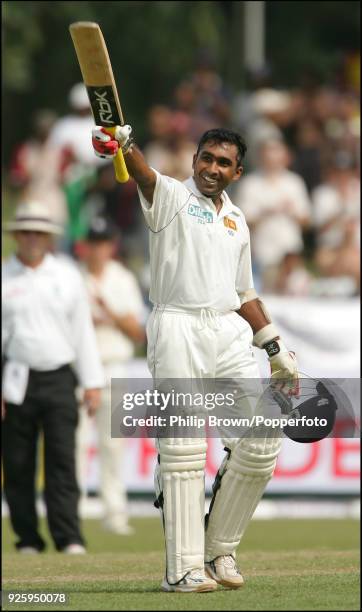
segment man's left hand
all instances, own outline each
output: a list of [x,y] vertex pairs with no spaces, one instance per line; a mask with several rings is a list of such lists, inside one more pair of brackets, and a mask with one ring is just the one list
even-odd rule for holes
[[298,397],[299,393],[299,384],[298,380],[299,378],[297,362],[294,352],[288,351],[280,339],[273,341],[273,344],[277,344],[280,350],[276,354],[272,355],[270,351],[265,347],[268,353],[271,367],[271,377],[273,381],[277,382],[277,379],[281,379],[280,384],[280,390],[287,393]]

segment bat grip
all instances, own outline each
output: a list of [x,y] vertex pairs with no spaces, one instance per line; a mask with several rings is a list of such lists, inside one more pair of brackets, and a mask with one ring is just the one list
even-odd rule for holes
[[[122,151],[119,147],[119,149],[116,156],[113,161],[116,178],[117,182],[124,183],[129,180],[129,176]],[[114,127],[110,128],[106,128],[108,132],[113,135],[115,134],[115,128]]]

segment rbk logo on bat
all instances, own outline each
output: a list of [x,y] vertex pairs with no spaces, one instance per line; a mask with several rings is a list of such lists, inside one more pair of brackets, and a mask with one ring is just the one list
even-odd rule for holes
[[112,89],[110,86],[98,87],[89,86],[87,89],[93,112],[95,119],[98,124],[108,126],[114,126],[121,123],[119,117]]
[[98,103],[100,116],[105,123],[110,123],[112,120],[112,110],[110,104],[106,98],[107,94],[107,92],[100,93],[96,91],[95,93],[96,99]]

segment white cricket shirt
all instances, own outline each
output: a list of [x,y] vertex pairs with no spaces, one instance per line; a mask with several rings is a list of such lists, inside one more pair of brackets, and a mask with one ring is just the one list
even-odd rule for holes
[[253,287],[251,264],[249,231],[243,214],[240,209],[233,205],[226,193],[221,194],[223,205],[218,215],[213,201],[199,192],[192,177],[182,183],[172,178],[162,175],[155,171],[157,178],[152,208],[138,189],[144,215],[150,230],[151,281],[150,300],[155,304],[162,304],[189,309],[209,308],[221,312],[239,309],[241,304],[239,294]]
[[32,369],[40,371],[54,370],[64,365],[73,363],[81,385],[85,388],[96,388],[104,386],[104,377],[99,355],[86,292],[83,280],[74,265],[61,258],[47,254],[41,264],[34,269],[23,265],[17,257],[13,256],[3,264],[2,295],[2,329],[3,333],[2,352],[7,358],[24,363]]
[[[91,311],[94,317],[101,317],[103,313],[101,306],[97,303],[96,298],[100,297],[113,312],[119,315],[133,315],[140,323],[144,321],[145,315],[142,295],[134,275],[119,262],[111,259],[106,265],[101,277],[96,277],[89,272],[86,267],[82,265],[81,272],[85,280],[89,296]],[[102,323],[95,326],[96,335],[102,363],[117,362],[125,363],[134,356],[134,344],[126,334],[112,324]]]
[[[326,183],[318,186],[312,193],[313,209],[313,222],[318,231],[317,238],[318,246],[325,246],[331,248],[337,248],[341,246],[345,237],[347,223],[354,222],[355,226],[354,234],[355,240],[355,245],[359,247],[360,191],[360,181],[357,179],[351,179],[347,185],[343,195],[331,184]],[[335,219],[336,221],[322,231],[319,230]]]
[[108,160],[104,160],[94,155],[94,150],[91,141],[91,136],[92,130],[95,126],[93,116],[90,114],[86,116],[68,115],[57,120],[50,134],[49,139],[50,145],[59,148],[69,148],[74,155],[77,162],[84,164],[93,168],[101,166],[106,164]]

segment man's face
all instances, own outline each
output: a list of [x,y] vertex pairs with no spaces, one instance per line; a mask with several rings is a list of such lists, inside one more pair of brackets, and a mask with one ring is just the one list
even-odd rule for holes
[[264,171],[279,171],[283,170],[287,168],[290,161],[288,150],[285,145],[281,142],[275,141],[271,141],[262,145],[260,151],[260,164]]
[[242,166],[238,165],[237,158],[238,150],[236,145],[227,142],[219,143],[208,141],[202,147],[197,155],[195,154],[193,160],[194,179],[197,187],[202,194],[210,198],[215,199],[231,182],[239,180],[243,170]]
[[100,240],[98,241],[88,241],[86,251],[86,260],[89,265],[102,266],[106,264],[114,256],[116,249],[116,243],[112,240]]
[[48,251],[50,250],[52,242],[52,235],[48,233],[35,231],[14,231],[14,237],[18,247],[17,252],[21,259],[23,261],[30,264],[35,264],[40,262]]

